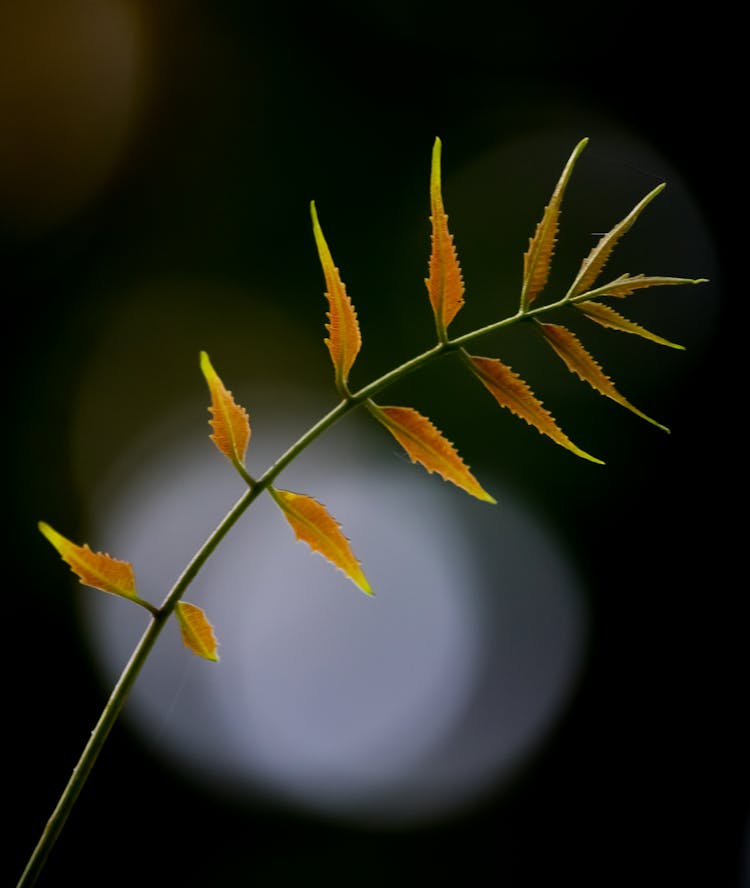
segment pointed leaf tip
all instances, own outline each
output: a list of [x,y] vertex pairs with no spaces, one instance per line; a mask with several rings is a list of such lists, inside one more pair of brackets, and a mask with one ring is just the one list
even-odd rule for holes
[[329,305],[327,330],[329,335],[324,341],[329,351],[334,368],[337,387],[342,388],[346,386],[351,368],[361,348],[362,340],[357,315],[334,261],[321,227],[314,201],[311,201],[311,212],[314,237],[325,280],[326,290],[325,295]]
[[443,206],[441,175],[441,141],[437,137],[433,146],[430,184],[431,226],[431,253],[429,261],[429,275],[425,281],[434,315],[438,337],[444,339],[449,325],[464,304],[464,286],[461,268],[458,259],[453,238],[448,229],[448,217]]
[[45,522],[41,521],[38,525],[39,530],[52,545],[77,576],[82,584],[144,604],[138,596],[136,590],[134,573],[131,564],[113,558],[105,553],[93,552],[88,545],[78,546],[58,532]]
[[208,385],[211,398],[211,405],[209,409],[212,415],[209,423],[213,430],[210,438],[219,450],[235,465],[242,466],[251,433],[247,411],[235,402],[231,392],[225,386],[213,367],[206,351],[200,351],[200,367]]
[[305,542],[312,550],[321,554],[342,571],[366,594],[372,596],[373,592],[351,548],[349,541],[344,535],[339,524],[320,502],[309,496],[275,488],[269,487],[269,492],[286,517],[298,540]]
[[381,407],[370,400],[366,405],[369,411],[393,436],[406,451],[413,462],[422,464],[429,473],[434,472],[478,499],[493,504],[497,502],[491,495],[484,490],[463,461],[454,446],[434,425],[430,420],[412,408],[393,406]]
[[217,662],[219,658],[217,650],[218,646],[213,629],[204,612],[201,608],[187,602],[181,601],[176,604],[175,613],[180,629],[184,645],[190,649],[196,655],[213,662]]

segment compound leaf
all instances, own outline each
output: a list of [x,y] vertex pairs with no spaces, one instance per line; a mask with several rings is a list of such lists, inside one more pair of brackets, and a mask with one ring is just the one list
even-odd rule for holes
[[449,232],[447,223],[448,219],[444,209],[441,182],[441,140],[436,138],[433,148],[430,185],[431,221],[432,226],[431,241],[431,253],[429,261],[429,276],[425,281],[433,311],[439,338],[443,339],[448,326],[464,304],[464,287],[461,270],[452,236]]
[[604,327],[636,335],[649,340],[672,348],[684,350],[684,346],[677,344],[655,334],[623,316],[609,306],[600,302],[586,301],[575,304],[577,308],[590,319]]
[[567,295],[570,299],[589,290],[601,272],[617,244],[622,237],[632,226],[649,203],[664,189],[665,185],[661,184],[654,189],[639,202],[628,215],[613,227],[608,233],[604,234],[583,261],[578,273]]
[[381,407],[369,400],[367,406],[372,415],[385,426],[406,451],[412,461],[421,463],[430,473],[435,472],[473,496],[486,502],[495,503],[495,499],[482,488],[466,466],[451,442],[445,438],[430,420],[411,408],[394,406]]
[[235,465],[242,466],[251,432],[247,413],[244,408],[236,404],[230,391],[226,389],[222,381],[214,369],[206,352],[202,351],[200,355],[200,366],[209,388],[212,403],[209,409],[213,418],[208,422],[214,430],[210,437],[218,449]]
[[341,527],[321,503],[309,496],[269,487],[269,492],[284,513],[297,538],[307,543],[313,551],[317,551],[339,568],[364,592],[369,595],[374,594],[352,551],[348,540],[341,531]]
[[530,238],[528,249],[524,255],[524,273],[521,300],[521,309],[526,310],[543,290],[548,280],[559,226],[560,211],[564,193],[576,162],[589,140],[584,138],[574,149],[564,169],[532,238]]
[[590,455],[575,445],[558,426],[550,412],[546,410],[523,379],[509,367],[497,359],[466,355],[470,369],[489,391],[500,405],[506,408],[560,445],[566,448],[578,456],[602,465],[602,461]]
[[314,235],[327,289],[325,295],[329,304],[327,331],[329,335],[325,342],[328,348],[335,371],[336,383],[339,388],[346,386],[351,368],[361,347],[362,341],[356,313],[340,276],[339,270],[334,264],[332,256],[319,223],[315,203],[311,202],[311,212]]
[[617,391],[611,380],[570,330],[562,326],[536,321],[538,326],[548,343],[563,361],[571,372],[590,385],[597,391],[630,410],[642,418],[667,432],[670,430],[648,416],[633,405]]
[[187,602],[181,601],[176,604],[175,611],[184,644],[196,655],[214,662],[218,661],[217,642],[211,625],[208,621],[204,612],[201,608]]
[[41,532],[55,548],[62,558],[79,578],[82,584],[144,604],[137,594],[133,569],[130,563],[115,559],[105,553],[93,552],[88,545],[78,546],[66,538],[44,522],[39,522],[38,527]]

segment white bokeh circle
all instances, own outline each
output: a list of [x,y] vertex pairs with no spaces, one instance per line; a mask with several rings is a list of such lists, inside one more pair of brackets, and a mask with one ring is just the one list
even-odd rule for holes
[[[492,508],[402,459],[379,435],[362,435],[357,420],[348,420],[345,434],[331,434],[327,446],[315,445],[277,481],[280,486],[320,498],[343,526],[376,594],[372,600],[294,537],[282,514],[266,495],[242,517],[185,597],[205,609],[221,643],[219,664],[201,662],[182,647],[176,625],[167,628],[134,688],[125,714],[146,742],[192,773],[236,794],[259,794],[315,812],[373,823],[411,822],[444,814],[486,793],[533,753],[566,704],[582,661],[586,621],[577,577],[555,538],[524,506],[482,479],[500,502]],[[140,595],[158,604],[203,539],[243,491],[243,483],[210,444],[176,422],[132,449],[92,502],[101,531],[95,545],[134,563]],[[84,598],[94,648],[109,681],[120,671],[148,616],[124,600],[92,593]],[[251,442],[251,471],[271,463],[298,434],[278,420],[273,431]]]

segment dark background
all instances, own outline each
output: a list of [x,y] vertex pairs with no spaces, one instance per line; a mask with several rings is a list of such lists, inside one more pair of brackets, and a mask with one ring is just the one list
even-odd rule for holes
[[[428,156],[435,134],[443,138],[446,199],[467,278],[482,295],[518,278],[522,251],[568,153],[579,137],[592,136],[579,182],[581,207],[596,206],[602,181],[622,177],[624,204],[606,208],[613,223],[667,170],[684,183],[710,234],[711,269],[699,267],[706,248],[687,243],[668,190],[628,255],[650,265],[617,270],[713,278],[695,293],[660,296],[659,331],[693,349],[656,362],[647,344],[592,339],[614,349],[605,365],[635,402],[673,427],[669,437],[573,386],[556,403],[584,447],[607,458],[604,480],[535,434],[504,419],[502,451],[487,431],[490,407],[460,441],[479,465],[502,460],[502,474],[557,522],[586,567],[594,625],[583,678],[552,738],[509,787],[456,818],[412,830],[370,832],[256,805],[240,807],[153,760],[124,725],[117,727],[39,884],[328,885],[490,881],[518,888],[551,884],[748,885],[747,678],[747,632],[739,611],[747,589],[739,553],[743,520],[742,393],[734,393],[739,291],[730,245],[744,178],[738,147],[734,26],[715,9],[666,13],[656,4],[611,8],[457,5],[451,10],[425,3],[256,5],[236,2],[92,3],[72,2],[0,6],[0,245],[5,316],[6,567],[6,814],[2,883],[12,884],[57,798],[104,699],[59,562],[35,530],[41,516],[76,540],[90,538],[83,475],[103,470],[115,446],[171,398],[205,398],[194,372],[198,348],[223,353],[225,370],[271,362],[280,379],[329,374],[323,347],[321,282],[306,211],[313,196],[358,309],[368,350],[357,363],[362,382],[429,343],[431,319],[424,306],[404,307],[425,274]],[[449,175],[519,138],[542,146],[520,170],[503,170],[505,204],[493,207],[475,179],[468,195]],[[639,140],[663,163],[644,173],[596,148],[596,132]],[[135,327],[114,338],[109,324],[134,292],[147,310]],[[97,416],[78,406],[81,386],[102,391],[101,417],[83,434],[73,421]],[[111,376],[86,380],[88,362],[103,338],[111,351]],[[495,227],[474,240],[468,225],[474,207]],[[263,338],[280,318],[294,324],[294,340]],[[255,293],[261,318],[237,302],[243,287]],[[434,389],[414,380],[427,414]],[[457,402],[442,409],[458,421],[464,406]],[[94,873],[98,861],[115,869],[106,879]],[[227,334],[225,312],[237,312],[233,333]],[[488,320],[477,307],[466,323]],[[663,365],[668,381],[652,384]]]

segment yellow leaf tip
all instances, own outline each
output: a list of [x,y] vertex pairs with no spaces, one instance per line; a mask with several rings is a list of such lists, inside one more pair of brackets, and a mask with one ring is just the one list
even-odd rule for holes
[[39,530],[43,535],[52,545],[56,547],[56,542],[60,536],[50,525],[43,521],[39,521],[37,526]]
[[38,521],[38,529],[43,535],[53,546],[59,553],[61,544],[64,545],[70,542],[50,525],[43,521]]
[[213,367],[210,360],[209,356],[207,352],[202,350],[199,357],[200,368],[202,372],[206,378],[213,372]]

